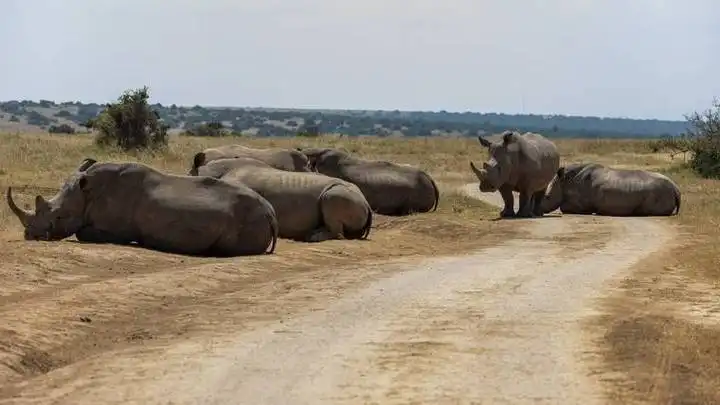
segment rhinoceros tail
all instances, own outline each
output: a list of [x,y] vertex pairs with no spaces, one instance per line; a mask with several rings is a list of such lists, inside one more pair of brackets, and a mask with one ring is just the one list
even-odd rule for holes
[[439,189],[435,181],[429,174],[425,173],[423,174],[427,177],[431,184],[433,188],[434,196],[435,200],[430,212],[432,212],[436,211],[439,205],[439,201],[440,195]]
[[368,217],[365,225],[363,230],[363,234],[361,235],[360,239],[367,239],[370,233],[373,221],[373,212],[369,205],[368,206]]
[[272,240],[266,253],[269,254],[273,254],[275,251],[279,232],[279,228],[278,223],[276,216],[272,215],[268,215],[272,238]]
[[674,192],[675,202],[675,210],[674,215],[678,215],[680,210],[681,202],[681,195],[680,191],[676,185]]

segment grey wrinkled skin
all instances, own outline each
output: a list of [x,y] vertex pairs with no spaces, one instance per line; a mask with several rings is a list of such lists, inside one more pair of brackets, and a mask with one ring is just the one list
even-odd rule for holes
[[257,159],[277,169],[286,171],[297,172],[310,172],[307,156],[293,149],[276,148],[262,149],[252,148],[241,145],[224,145],[213,148],[209,148],[195,154],[193,158],[193,162],[188,174],[194,176],[198,174],[198,168],[214,160],[228,158],[248,157]]
[[273,206],[277,215],[279,226],[279,237],[308,242],[318,242],[331,239],[364,239],[368,237],[372,223],[373,215],[370,205],[358,187],[349,182],[315,173],[281,171],[253,158],[232,158],[215,160],[199,168],[199,174],[220,179],[232,183],[246,185],[267,199]]
[[425,172],[416,168],[384,161],[362,159],[352,156],[347,152],[342,150],[329,148],[296,148],[308,156],[310,169],[324,175],[341,179],[357,185],[367,199],[374,212],[379,214],[391,216],[402,216],[414,213],[422,213],[436,210],[439,203],[439,190],[433,178]]
[[[530,217],[543,215],[541,206],[547,186],[559,168],[560,156],[555,144],[541,135],[532,133],[521,134],[510,131],[504,131],[500,142],[493,142],[478,136],[479,143],[487,148],[489,153],[489,158],[479,170],[471,160],[470,166],[480,182],[479,189],[483,192],[500,192],[504,202],[504,207],[500,214],[501,218],[516,217]],[[513,191],[519,192],[519,206],[516,214],[514,210],[514,200]]]
[[278,222],[272,205],[253,190],[209,177],[196,177],[166,174],[139,163],[98,163],[93,159],[86,159],[52,199],[46,201],[41,195],[35,198],[35,213],[18,208],[13,200],[11,188],[7,190],[8,204],[25,228],[24,235],[26,240],[58,241],[74,235],[82,242],[125,244],[135,243],[146,248],[166,252],[190,255],[223,257],[269,253],[274,253],[278,235]]
[[560,208],[562,213],[573,214],[594,214],[610,216],[667,216],[679,213],[681,202],[681,193],[679,187],[669,178],[659,173],[641,170],[615,169],[596,163],[576,163],[559,168],[548,188],[542,207],[544,212],[548,213]]

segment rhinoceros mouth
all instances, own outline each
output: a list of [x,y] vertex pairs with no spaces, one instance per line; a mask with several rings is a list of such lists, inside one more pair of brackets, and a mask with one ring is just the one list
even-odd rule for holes
[[481,182],[479,185],[479,187],[480,191],[485,192],[492,192],[497,191],[497,188],[493,185],[487,182]]

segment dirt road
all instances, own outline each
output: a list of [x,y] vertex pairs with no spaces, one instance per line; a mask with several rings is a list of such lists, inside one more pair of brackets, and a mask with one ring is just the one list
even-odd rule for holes
[[[238,335],[187,341],[159,351],[118,353],[91,362],[71,366],[61,371],[70,382],[62,385],[52,384],[53,372],[36,381],[15,403],[109,404],[314,404],[403,403],[582,404],[603,403],[600,383],[592,376],[591,346],[579,323],[593,311],[593,299],[611,281],[622,277],[633,264],[671,240],[674,231],[659,219],[566,216],[517,221],[517,226],[527,230],[526,237],[464,257],[439,258],[412,265],[361,290],[328,303],[324,309],[291,319],[263,325]],[[496,195],[478,195],[472,185],[466,191],[497,205]]]

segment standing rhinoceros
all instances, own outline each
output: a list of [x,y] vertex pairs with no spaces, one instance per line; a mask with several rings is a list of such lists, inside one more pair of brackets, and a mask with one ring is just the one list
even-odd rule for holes
[[360,159],[338,149],[326,148],[309,148],[303,149],[297,148],[308,156],[310,168],[318,173],[337,178],[356,184],[365,196],[373,210],[379,214],[397,216],[408,215],[415,212],[422,212],[435,211],[439,202],[439,190],[434,180],[429,174],[419,169],[385,161]]
[[668,216],[679,212],[681,200],[681,193],[678,186],[669,178],[661,174],[643,170],[614,169],[597,163],[576,163],[559,168],[549,187],[542,205],[544,213],[549,213],[560,207],[561,212],[571,214],[593,214],[613,216]]
[[[489,150],[489,160],[483,163],[483,169],[478,169],[471,160],[470,166],[480,182],[479,189],[483,192],[490,192],[499,191],[504,201],[504,207],[500,214],[501,217],[522,217],[543,216],[541,205],[548,184],[552,179],[559,167],[559,154],[554,143],[541,135],[530,133],[521,134],[510,131],[504,131],[500,142],[493,142],[478,136],[479,143]],[[514,200],[513,191],[519,192],[519,207],[516,215],[514,211]]]
[[64,184],[58,194],[47,202],[41,195],[35,198],[35,213],[24,211],[13,202],[11,187],[7,191],[8,204],[23,225],[25,240],[60,240],[75,234],[78,240],[86,242],[125,244],[136,243],[144,247],[161,251],[192,255],[232,256],[268,253],[274,252],[278,233],[277,219],[272,204],[247,187],[232,184],[213,178],[165,174],[141,163],[98,163],[93,159],[85,159],[78,169]]
[[213,148],[209,148],[195,154],[193,158],[192,166],[189,172],[190,175],[196,175],[198,168],[214,160],[226,158],[249,157],[257,159],[264,162],[273,167],[280,170],[295,172],[309,172],[307,156],[296,150],[279,148],[260,149],[247,147],[242,145],[225,145]]
[[316,242],[332,239],[363,239],[368,237],[372,223],[373,214],[368,202],[358,187],[349,182],[315,173],[291,172],[279,170],[253,158],[231,158],[215,160],[199,168],[199,175],[214,177],[234,184],[238,183],[248,186],[268,200],[274,207],[278,220],[280,237],[301,241]]

